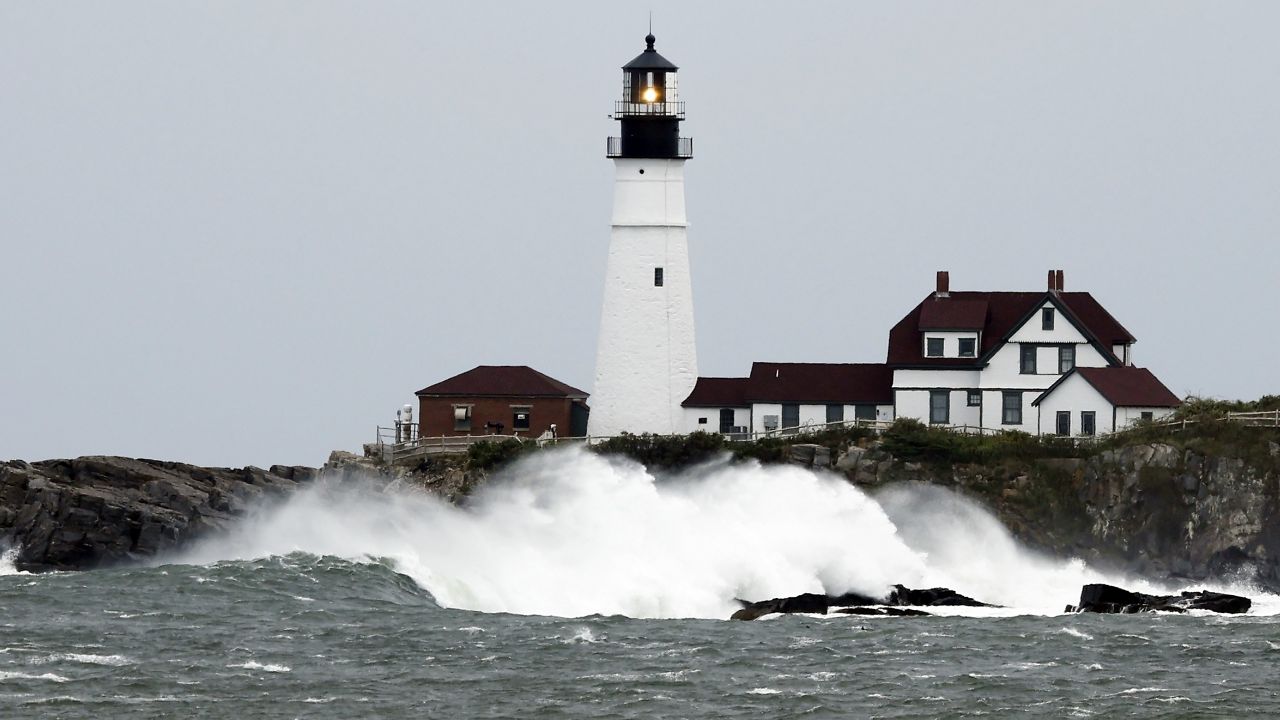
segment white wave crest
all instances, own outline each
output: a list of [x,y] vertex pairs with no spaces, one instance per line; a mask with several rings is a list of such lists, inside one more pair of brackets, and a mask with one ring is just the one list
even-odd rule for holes
[[[231,534],[201,544],[177,561],[200,564],[303,552],[362,561],[385,559],[428,591],[445,607],[566,617],[619,614],[634,617],[726,617],[737,608],[734,598],[757,600],[809,592],[886,594],[894,582],[916,587],[946,586],[981,600],[1014,606],[1000,613],[1058,614],[1077,600],[1082,583],[1107,581],[1080,562],[1047,559],[1021,548],[998,521],[978,505],[937,486],[908,486],[885,490],[873,498],[838,477],[796,467],[722,463],[700,467],[678,477],[657,479],[638,464],[571,449],[538,453],[491,480],[460,508],[418,491],[322,481],[240,524]],[[951,615],[971,609],[946,608]]]

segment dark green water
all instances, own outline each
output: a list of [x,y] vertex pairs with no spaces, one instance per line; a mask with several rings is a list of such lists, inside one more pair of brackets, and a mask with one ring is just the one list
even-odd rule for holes
[[1275,679],[1280,665],[1280,624],[1274,616],[1051,616],[916,618],[783,617],[751,623],[704,620],[639,620],[620,617],[554,618],[442,609],[414,582],[382,565],[297,554],[269,559],[59,574],[0,576],[0,717],[422,718],[877,717],[1119,717],[1220,718],[1280,716]]

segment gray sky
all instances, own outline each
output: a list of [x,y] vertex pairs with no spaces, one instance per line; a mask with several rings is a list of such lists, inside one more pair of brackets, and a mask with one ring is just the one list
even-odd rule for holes
[[[623,64],[642,49],[649,7],[626,3],[299,2],[2,3],[0,15],[0,459],[125,454],[212,464],[321,463],[331,448],[357,449],[415,390],[478,364],[528,364],[589,392],[609,230],[612,170],[604,152]],[[949,269],[955,290],[1040,290],[1048,268],[1064,268],[1067,290],[1089,290],[1139,339],[1134,356],[1178,393],[1250,398],[1279,391],[1280,335],[1275,332],[1280,226],[1280,42],[1280,2],[1009,2],[651,3],[659,51],[678,64],[696,155],[687,168],[687,188],[701,375],[743,375],[752,361],[883,361],[888,329],[932,288],[934,270]]]

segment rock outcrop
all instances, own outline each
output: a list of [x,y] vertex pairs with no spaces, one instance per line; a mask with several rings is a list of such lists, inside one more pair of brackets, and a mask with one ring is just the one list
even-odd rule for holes
[[847,593],[840,595],[830,595],[810,593],[755,602],[739,600],[743,607],[734,613],[730,619],[737,620],[754,620],[768,614],[789,613],[827,614],[832,607],[836,613],[851,615],[875,615],[916,616],[930,614],[913,608],[921,606],[965,606],[988,607],[992,606],[965,596],[947,588],[911,589],[901,585],[895,585],[886,597],[877,598],[856,593]]
[[286,493],[316,477],[315,469],[294,466],[248,467],[240,469],[204,468],[179,463],[117,457],[84,457],[73,460],[54,460],[32,463],[13,461],[0,463],[0,543],[18,548],[15,564],[21,570],[86,569],[154,555],[180,546],[210,532],[222,529],[263,497]]
[[1156,442],[1135,444],[1102,451],[1088,457],[945,464],[896,459],[877,446],[847,448],[833,463],[850,481],[869,490],[899,482],[920,482],[953,488],[989,507],[1018,540],[1055,556],[1081,558],[1094,567],[1152,578],[1199,582],[1214,579],[1238,579],[1280,590],[1280,443],[1233,447],[1225,442],[1212,449]]
[[1186,612],[1190,610],[1203,610],[1221,613],[1239,614],[1248,612],[1252,604],[1251,600],[1241,596],[1205,591],[1190,591],[1172,596],[1157,596],[1133,592],[1105,584],[1087,584],[1082,589],[1079,605],[1066,607],[1067,612],[1109,613],[1170,612]]

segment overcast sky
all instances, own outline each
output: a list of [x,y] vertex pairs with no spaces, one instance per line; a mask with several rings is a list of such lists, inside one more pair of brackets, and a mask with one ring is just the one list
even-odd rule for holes
[[701,375],[744,375],[753,361],[884,361],[888,329],[932,289],[935,270],[950,269],[954,290],[1041,290],[1048,268],[1064,269],[1067,290],[1090,290],[1138,339],[1134,357],[1178,393],[1250,398],[1280,391],[1277,266],[1280,255],[1280,2],[1044,2],[532,3],[310,2],[2,2],[0,13],[0,459],[119,454],[225,465],[322,462],[331,448],[356,449],[418,389],[479,364],[526,364],[590,392],[609,226],[612,168],[604,153],[623,64],[642,50],[651,5],[658,50],[681,67],[680,86],[695,147],[686,182]]

